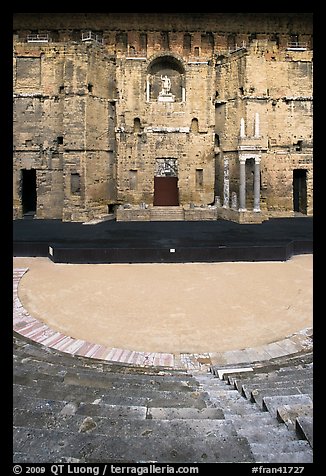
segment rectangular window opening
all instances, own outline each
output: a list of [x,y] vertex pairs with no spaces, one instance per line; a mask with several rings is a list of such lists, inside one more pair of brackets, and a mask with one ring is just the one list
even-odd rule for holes
[[137,174],[138,174],[137,170],[130,170],[129,173],[129,186],[130,190],[137,190]]
[[203,169],[196,169],[196,187],[197,189],[201,189],[203,186]]
[[80,174],[78,173],[71,173],[71,193],[74,194],[80,194],[81,190],[81,185]]

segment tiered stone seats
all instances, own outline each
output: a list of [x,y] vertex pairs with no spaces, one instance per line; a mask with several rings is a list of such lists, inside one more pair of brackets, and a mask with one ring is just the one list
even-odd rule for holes
[[[236,389],[241,395],[264,411],[268,411],[271,416],[283,424],[291,431],[295,432],[300,439],[306,440],[313,449],[313,355],[311,351],[296,356],[273,359],[253,367],[252,372],[233,371],[228,374],[228,369],[224,369],[223,378],[231,388]],[[220,369],[212,368],[213,374],[217,375]]]
[[244,397],[232,386],[208,373],[191,373],[187,370],[158,367],[141,367],[74,356],[44,347],[15,334],[14,341],[14,463],[51,463],[72,462],[89,463],[111,462],[130,463],[154,462],[166,463],[251,462],[259,461],[296,462],[312,462],[312,448],[306,440],[299,439],[294,430],[279,422],[268,412],[264,411]]
[[238,437],[231,422],[226,422],[221,409],[207,407],[205,392],[201,391],[195,378],[184,370],[139,367],[111,363],[64,354],[24,340],[19,336],[14,341],[14,462],[98,462],[207,462],[254,461],[246,438]]

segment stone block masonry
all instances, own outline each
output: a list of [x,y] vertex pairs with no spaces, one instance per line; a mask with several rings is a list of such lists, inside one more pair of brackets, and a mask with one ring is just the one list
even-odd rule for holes
[[122,204],[156,206],[207,207],[213,204],[216,196],[221,196],[224,208],[231,207],[231,197],[236,195],[240,213],[263,211],[268,216],[290,216],[296,213],[313,215],[312,115],[312,14],[304,13],[183,14],[179,13],[108,14],[14,14],[14,171],[14,219],[30,215],[38,219],[61,219],[65,221],[88,221],[116,210]]

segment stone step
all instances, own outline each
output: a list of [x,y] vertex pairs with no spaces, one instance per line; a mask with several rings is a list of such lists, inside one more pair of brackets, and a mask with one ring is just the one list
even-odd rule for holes
[[79,415],[46,414],[39,411],[28,411],[20,410],[14,412],[13,419],[13,425],[20,428],[60,430],[69,432],[73,432],[77,434],[82,432],[91,433],[94,435],[128,437],[128,436],[139,437],[147,436],[156,437],[173,440],[181,436],[196,436],[200,435],[204,438],[209,437],[214,437],[219,438],[224,437],[237,436],[237,432],[232,422],[221,419],[167,419],[125,419]]
[[212,407],[208,408],[199,409],[191,407],[187,408],[179,408],[153,407],[148,409],[147,418],[156,419],[165,419],[169,420],[178,419],[224,419],[224,415],[223,411],[219,408]]
[[232,385],[234,379],[242,379],[263,378],[270,376],[272,379],[275,374],[284,375],[292,375],[300,371],[313,370],[313,357],[312,353],[306,353],[297,357],[293,357],[286,355],[286,357],[273,359],[263,363],[259,366],[252,367],[254,372],[242,372],[239,367],[239,372],[235,372],[234,369],[228,374],[228,368],[221,369],[220,367],[214,366],[211,367],[211,372],[215,375],[217,375],[223,371],[223,379],[229,381]]
[[263,409],[268,411],[273,417],[277,418],[277,410],[280,406],[285,405],[290,405],[288,406],[297,405],[312,405],[313,403],[312,396],[309,394],[296,394],[294,395],[287,395],[279,396],[281,395],[267,396],[263,397],[262,405]]
[[169,463],[204,463],[231,462],[235,463],[254,462],[254,458],[246,438],[236,437],[232,434],[218,438],[213,436],[204,439],[202,435],[194,436],[180,437],[169,439],[148,436],[138,437],[116,437],[95,435],[91,433],[83,432],[77,433],[57,430],[41,429],[14,428],[15,452],[25,454],[40,454],[40,448],[44,458],[42,462],[56,462],[61,455],[66,455],[86,463],[137,463],[146,462]]
[[74,389],[78,392],[82,388],[86,394],[92,394],[97,391],[109,390],[113,392],[117,392],[123,390],[124,394],[131,394],[137,396],[140,392],[143,396],[144,387],[150,396],[158,394],[162,392],[180,392],[180,394],[198,392],[199,388],[195,381],[191,382],[188,380],[171,381],[165,382],[164,379],[156,384],[154,380],[150,379],[137,381],[137,379],[125,379],[124,376],[116,380],[108,379],[104,376],[95,374],[93,377],[80,378],[79,376],[51,377],[40,375],[40,379],[38,373],[28,373],[28,374],[15,376],[14,383],[18,385],[23,385],[27,387],[37,387],[37,392],[47,388],[50,384],[54,393],[60,391],[64,388],[68,391]]
[[231,388],[221,389],[219,387],[213,386],[203,386],[205,387],[201,387],[201,391],[205,391],[205,392],[209,393],[210,397],[214,398],[215,399],[223,399],[226,397],[235,399],[239,399],[239,392],[236,390]]
[[46,463],[44,462],[60,464],[65,463],[75,464],[85,462],[80,459],[73,458],[66,456],[61,455],[54,458],[50,461],[44,461],[44,455],[36,454],[38,453],[29,454],[21,452],[13,452],[13,463],[16,464],[32,463],[33,464]]
[[313,447],[313,417],[311,416],[300,416],[296,418],[296,420],[295,429],[297,434],[302,438],[305,438],[308,442],[310,445],[312,449]]
[[[37,410],[41,410],[44,412],[59,412],[67,405],[67,401],[57,400],[55,401],[50,399],[46,399],[38,398],[34,396],[26,396],[22,390],[19,395],[18,393],[17,395],[15,386],[14,385],[13,398],[13,408],[18,409]],[[23,389],[23,387],[20,388]]]
[[29,372],[25,369],[16,372],[13,378],[13,382],[22,385],[31,386],[35,386],[35,380],[42,383],[49,382],[61,382],[67,385],[81,386],[89,388],[106,389],[120,389],[124,391],[140,390],[147,386],[150,390],[163,391],[175,391],[186,392],[197,391],[198,387],[195,381],[187,380],[184,378],[147,377],[128,376],[116,374],[112,375],[95,374],[91,372],[87,375],[83,376],[79,374],[67,374],[63,375],[58,371],[53,375],[45,373],[36,372]]
[[255,462],[265,464],[265,463],[286,464],[296,464],[313,463],[313,455],[311,451],[307,450],[308,451],[300,451],[291,453],[286,451],[285,453],[281,452],[274,453],[268,452],[259,453],[254,452]]
[[263,407],[263,400],[267,397],[271,397],[275,396],[277,397],[288,396],[292,396],[306,394],[312,395],[313,390],[313,386],[306,387],[301,387],[300,389],[297,387],[275,388],[272,389],[268,388],[256,389],[251,392],[251,400],[255,402],[258,406]]
[[228,384],[232,385],[240,391],[244,385],[260,385],[265,382],[269,384],[277,382],[290,381],[296,379],[304,380],[312,377],[312,369],[302,369],[286,373],[276,372],[271,375],[265,373],[248,375],[230,376],[228,379]]
[[254,454],[262,454],[265,450],[266,454],[273,453],[287,453],[306,452],[311,453],[311,449],[309,444],[306,440],[301,440],[295,439],[297,440],[281,442],[282,441],[274,443],[275,442],[270,442],[264,443],[264,441],[254,442],[250,442],[250,446]]
[[305,379],[288,380],[288,379],[280,381],[275,380],[271,381],[267,380],[254,384],[250,382],[247,384],[242,384],[241,387],[240,393],[250,400],[252,397],[252,392],[259,391],[257,392],[264,391],[269,389],[271,390],[276,389],[281,391],[281,389],[293,388],[293,384],[295,381],[295,387],[299,389],[302,388],[306,388],[312,384],[314,379],[310,376]]
[[92,403],[94,400],[101,399],[103,403],[118,405],[147,405],[153,407],[175,407],[188,406],[202,409],[206,406],[202,394],[198,392],[185,392],[153,391],[146,389],[131,392],[130,395],[122,393],[121,390],[112,389],[108,392],[103,389],[73,386],[74,385],[62,385],[56,388],[55,384],[47,385],[42,382],[38,382],[33,386],[25,386],[14,384],[14,395],[23,395],[27,397],[36,397],[51,400],[55,400],[80,403]]
[[257,427],[262,428],[267,426],[271,426],[276,428],[279,426],[283,426],[282,424],[275,421],[275,420],[269,413],[260,411],[259,413],[251,414],[246,415],[243,419],[243,415],[229,414],[224,411],[225,418],[226,420],[231,419],[231,420],[237,429],[244,429],[253,427]]
[[158,207],[156,206],[150,209],[150,220],[153,221],[183,221],[184,219],[184,211],[182,207],[177,207],[179,206],[174,207],[166,206]]
[[19,371],[14,370],[13,379],[13,383],[15,384],[27,386],[34,386],[36,381],[45,381],[50,384],[51,382],[55,383],[59,383],[64,381],[64,376],[59,374],[55,375],[46,374],[37,372],[30,373],[24,369],[23,372],[21,368]]
[[251,378],[248,376],[232,376],[227,379],[227,383],[241,391],[241,387],[244,385],[261,385],[265,382],[269,385],[277,382],[299,380],[309,379],[312,375],[312,370],[308,369],[302,369],[301,371],[297,371],[290,374],[283,374],[279,372],[270,376],[267,374],[252,375]]
[[174,377],[164,376],[160,377],[154,376],[138,376],[134,375],[130,376],[116,374],[112,375],[108,374],[101,375],[97,374],[95,375],[87,374],[83,373],[70,374],[65,374],[64,381],[65,384],[98,388],[116,389],[121,388],[126,392],[140,389],[143,391],[144,387],[145,387],[151,390],[164,391],[173,391],[188,392],[195,391],[199,388],[197,382],[189,377]]
[[308,404],[294,404],[290,405],[286,404],[277,407],[277,417],[278,421],[285,423],[288,428],[294,430],[296,425],[296,418],[303,416],[313,417],[313,406],[312,402]]
[[107,404],[103,403],[100,399],[92,403],[82,403],[76,407],[75,413],[78,415],[104,417],[114,419],[128,420],[137,419],[146,419],[147,411],[147,406],[126,405],[122,405],[118,404],[117,405]]
[[22,362],[13,362],[14,374],[21,375],[32,373],[39,373],[41,378],[48,378],[44,375],[72,378],[107,379],[113,381],[115,380],[120,381],[121,378],[131,381],[143,382],[146,385],[151,379],[156,383],[165,382],[190,382],[195,383],[194,379],[187,372],[177,371],[162,368],[159,370],[154,367],[144,367],[137,372],[138,368],[136,365],[134,369],[126,368],[123,363],[114,363],[112,367],[100,364],[96,365],[89,363],[79,366],[66,365],[61,362],[57,364],[50,362],[27,358],[22,360]]
[[148,378],[153,377],[165,379],[165,377],[170,378],[191,379],[186,369],[175,369],[169,368],[148,366],[148,367],[129,366],[129,364],[101,361],[91,358],[75,356],[67,354],[45,356],[44,358],[26,355],[14,356],[14,367],[17,368],[21,366],[26,367],[43,370],[44,373],[55,374],[58,372],[63,375],[67,373],[77,374],[79,372],[92,374],[96,373],[116,377],[123,375],[127,378],[140,377]]
[[271,447],[273,445],[278,447],[282,447],[290,442],[300,442],[294,432],[289,431],[286,427],[282,425],[272,427],[268,427],[268,432],[262,432],[260,427],[238,428],[237,431],[240,436],[247,438],[251,445],[253,443],[267,444]]
[[[233,418],[234,414],[243,418],[247,418],[249,416],[261,415],[262,411],[256,404],[248,402],[247,400],[242,401],[225,401],[224,403],[219,399],[215,401],[213,397],[211,400],[214,406],[222,409],[226,418],[230,418],[231,414]],[[247,405],[243,402],[247,402]]]
[[76,356],[43,346],[34,342],[30,343],[22,338],[20,343],[21,335],[20,337],[13,340],[18,344],[14,344],[13,355],[16,362],[24,365],[31,361],[35,365],[37,361],[42,365],[51,365],[63,371],[69,369],[74,373],[79,370],[82,371],[92,370],[96,372],[103,372],[120,374],[124,373],[132,375],[156,375],[161,376],[168,375],[172,376],[183,375],[187,375],[187,370],[183,369],[158,367],[147,367],[137,366],[130,364],[104,361],[86,357]]

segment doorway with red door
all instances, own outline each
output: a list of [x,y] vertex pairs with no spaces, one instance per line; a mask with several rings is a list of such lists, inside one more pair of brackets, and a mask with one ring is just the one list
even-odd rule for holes
[[179,206],[178,172],[177,165],[177,159],[173,158],[156,158],[156,164],[154,180],[154,197],[153,206]]

